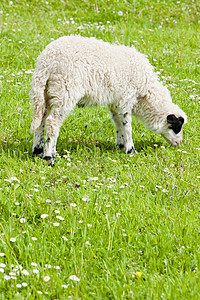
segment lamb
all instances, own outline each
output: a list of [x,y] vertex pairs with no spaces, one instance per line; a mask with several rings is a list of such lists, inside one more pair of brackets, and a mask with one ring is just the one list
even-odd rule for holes
[[[123,149],[128,154],[135,150],[132,138],[132,115],[143,123],[147,128],[155,133],[159,133],[173,146],[181,145],[183,132],[182,125],[187,122],[187,116],[176,104],[172,103],[170,93],[166,87],[162,85],[147,58],[133,47],[129,47],[122,45],[116,45],[93,38],[89,38],[78,36],[64,36],[50,43],[38,57],[32,80],[32,88],[31,92],[33,103],[33,117],[31,129],[34,133],[32,152],[48,161],[49,164],[54,165],[56,152],[56,144],[60,128],[65,118],[72,110],[77,105],[102,105],[107,107],[110,111],[116,127],[116,145]],[[46,126],[46,140],[44,148],[44,136]]]

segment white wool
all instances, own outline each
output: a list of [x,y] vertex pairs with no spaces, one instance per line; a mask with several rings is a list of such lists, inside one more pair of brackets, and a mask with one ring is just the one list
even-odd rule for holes
[[[172,103],[171,97],[169,91],[160,83],[147,58],[133,47],[128,47],[121,45],[115,45],[92,38],[88,38],[77,36],[64,36],[50,43],[44,50],[38,58],[32,82],[32,94],[34,113],[31,128],[34,132],[46,119],[49,137],[55,135],[55,127],[60,127],[64,118],[74,107],[77,103],[89,105],[102,105],[107,107],[111,110],[112,114],[122,115],[127,112],[132,112],[133,115],[140,120],[150,129],[155,132],[162,133],[163,126],[167,125],[166,118],[168,114],[173,114],[177,117],[182,116],[186,122],[187,118],[184,112],[176,105]],[[120,121],[113,117],[115,124]],[[51,116],[47,117],[52,107]],[[56,139],[57,139],[59,128],[56,132]],[[131,122],[130,117],[126,122]]]

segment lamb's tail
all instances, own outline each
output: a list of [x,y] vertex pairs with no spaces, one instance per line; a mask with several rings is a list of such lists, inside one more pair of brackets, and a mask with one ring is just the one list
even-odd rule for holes
[[43,68],[39,68],[39,66],[36,66],[35,72],[34,72],[32,80],[32,88],[30,93],[31,95],[33,107],[33,118],[31,126],[31,131],[34,132],[40,125],[42,120],[45,113],[46,106],[45,95],[45,89],[48,78],[49,78],[48,69],[43,66]]

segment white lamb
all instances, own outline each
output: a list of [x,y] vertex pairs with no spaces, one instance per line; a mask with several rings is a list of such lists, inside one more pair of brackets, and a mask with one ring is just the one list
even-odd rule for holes
[[[50,43],[39,56],[37,62],[32,81],[32,96],[34,109],[31,130],[35,131],[32,152],[35,154],[47,160],[49,164],[55,164],[56,144],[60,128],[65,118],[77,104],[84,105],[102,105],[107,107],[111,111],[112,117],[116,126],[116,144],[127,153],[131,153],[134,149],[134,145],[132,139],[131,114],[145,124],[145,126],[155,133],[160,133],[171,145],[176,146],[181,144],[182,140],[182,125],[187,122],[186,114],[176,105],[172,103],[169,91],[160,83],[147,58],[133,47],[120,46],[101,41],[94,38],[88,38],[77,36],[64,36]],[[44,151],[44,135],[46,125],[46,141]]]

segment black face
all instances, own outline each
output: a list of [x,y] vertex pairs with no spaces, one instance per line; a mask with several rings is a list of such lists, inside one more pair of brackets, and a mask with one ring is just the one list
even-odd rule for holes
[[167,116],[167,121],[170,125],[170,127],[169,128],[173,130],[175,134],[178,134],[181,130],[182,126],[184,122],[184,118],[182,117],[178,117],[178,118],[174,115],[172,114]]

